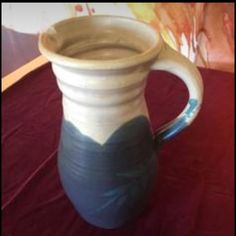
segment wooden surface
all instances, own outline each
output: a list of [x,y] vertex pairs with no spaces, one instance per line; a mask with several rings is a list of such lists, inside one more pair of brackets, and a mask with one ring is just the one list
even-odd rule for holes
[[2,78],[2,92],[3,92],[8,88],[24,77],[25,75],[29,73],[35,69],[48,62],[48,60],[44,57],[42,56],[40,56],[27,63],[11,73],[6,76]]

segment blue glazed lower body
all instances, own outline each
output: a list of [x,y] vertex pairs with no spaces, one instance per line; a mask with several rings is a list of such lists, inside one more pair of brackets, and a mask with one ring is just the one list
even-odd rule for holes
[[145,206],[153,186],[156,170],[156,160],[153,147],[152,135],[147,118],[143,117],[137,117],[124,125],[112,135],[103,146],[95,142],[90,138],[82,134],[69,122],[63,120],[61,139],[58,158],[58,167],[61,180],[64,189],[68,197],[76,209],[85,220],[91,224],[103,228],[117,228],[134,219],[138,216]]

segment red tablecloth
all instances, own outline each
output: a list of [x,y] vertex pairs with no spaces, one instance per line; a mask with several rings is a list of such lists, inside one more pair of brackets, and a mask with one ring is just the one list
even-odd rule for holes
[[[3,155],[2,164],[2,196],[3,236],[34,236],[39,235],[48,236],[106,235],[187,236],[232,236],[234,231],[234,154],[234,74],[211,70],[201,69],[205,88],[204,102],[198,117],[192,125],[172,140],[164,144],[159,156],[159,169],[157,185],[148,206],[141,216],[134,222],[119,229],[113,230],[99,229],[88,224],[78,215],[65,195],[60,183],[56,166],[57,149],[62,111],[61,102],[61,95],[58,89],[49,63],[29,75],[2,94],[2,151]],[[153,129],[175,117],[185,105],[188,95],[187,91],[183,83],[174,76],[166,72],[150,72],[146,93]]]

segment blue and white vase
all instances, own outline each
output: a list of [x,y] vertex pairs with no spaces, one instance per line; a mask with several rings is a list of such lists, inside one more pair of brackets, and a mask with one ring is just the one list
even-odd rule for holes
[[[156,158],[155,150],[160,143],[173,137],[190,124],[196,117],[201,106],[203,89],[200,73],[192,63],[165,44],[159,34],[150,26],[142,22],[122,17],[102,16],[74,18],[57,23],[40,35],[39,46],[41,53],[47,57],[52,63],[52,67],[59,87],[63,95],[63,118],[58,156],[58,166],[62,184],[67,195],[76,209],[85,220],[94,225],[104,228],[116,228],[137,217],[144,207],[152,190],[156,172]],[[165,70],[176,75],[184,81],[189,91],[189,101],[182,113],[174,120],[154,133],[151,129],[144,93],[147,75],[151,69]]]

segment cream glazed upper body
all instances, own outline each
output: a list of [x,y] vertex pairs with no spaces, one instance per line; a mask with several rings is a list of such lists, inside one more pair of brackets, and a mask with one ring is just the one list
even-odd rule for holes
[[[142,115],[148,117],[148,113],[144,97],[144,92],[146,81],[146,77],[151,69],[165,70],[178,76],[182,79],[188,88],[189,92],[189,101],[184,110],[177,118],[160,128],[158,133],[162,135],[163,139],[168,139],[189,125],[197,115],[201,106],[203,90],[202,80],[200,74],[194,65],[193,65],[183,56],[171,49],[168,45],[164,43],[158,32],[153,28],[145,23],[123,17],[102,16],[84,17],[76,17],[57,23],[40,36],[39,45],[40,50],[52,63],[52,67],[57,79],[58,85],[63,94],[63,104],[64,118],[72,123],[84,134],[90,137],[98,143],[103,144],[112,134],[116,130],[123,124],[134,117]],[[178,128],[180,121],[182,122],[184,117],[184,125]]]
[[[96,22],[83,21],[83,17],[70,19],[70,28],[68,28],[66,22],[54,26],[41,36],[41,41],[40,50],[53,61],[52,67],[57,79],[58,85],[63,94],[63,103],[64,119],[74,124],[84,135],[88,136],[102,145],[112,134],[116,130],[126,122],[137,116],[148,116],[144,95],[144,91],[146,82],[145,79],[149,72],[151,64],[161,48],[161,38],[157,37],[156,32],[151,29],[144,27],[137,31],[136,21],[130,20],[130,25],[125,24],[126,18],[120,18],[114,25],[112,16],[108,18],[102,17],[97,17]],[[80,27],[84,30],[75,30],[78,19],[81,23]],[[146,30],[150,31],[145,38]],[[153,34],[150,39],[150,32]]]

